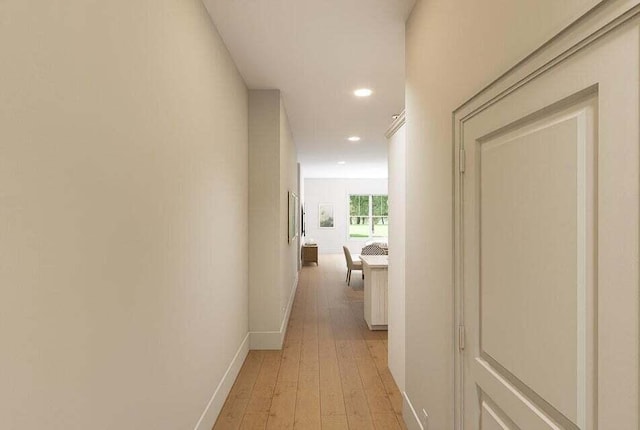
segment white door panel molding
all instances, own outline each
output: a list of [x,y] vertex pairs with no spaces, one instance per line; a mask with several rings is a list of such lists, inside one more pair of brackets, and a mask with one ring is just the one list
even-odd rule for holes
[[640,7],[637,2],[613,1],[599,5],[454,112],[455,188],[455,250],[456,320],[459,350],[456,356],[456,429],[490,429],[639,429],[639,379],[640,297],[639,292],[640,204]]

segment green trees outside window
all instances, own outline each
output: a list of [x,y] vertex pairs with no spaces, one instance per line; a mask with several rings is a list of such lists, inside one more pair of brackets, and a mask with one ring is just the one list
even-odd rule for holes
[[388,195],[349,195],[349,238],[356,238],[383,237],[388,237]]

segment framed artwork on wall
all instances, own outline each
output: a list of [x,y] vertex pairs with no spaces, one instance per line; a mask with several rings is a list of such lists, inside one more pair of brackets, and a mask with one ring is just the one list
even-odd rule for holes
[[335,227],[334,210],[334,205],[331,203],[320,203],[318,213],[318,227],[322,229],[333,228]]
[[299,202],[296,193],[289,191],[288,194],[288,242],[291,243],[298,235],[298,224],[299,226],[298,210]]

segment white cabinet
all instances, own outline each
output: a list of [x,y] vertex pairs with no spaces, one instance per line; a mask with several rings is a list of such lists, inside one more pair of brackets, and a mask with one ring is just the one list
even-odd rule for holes
[[364,277],[364,314],[366,322],[370,330],[386,330],[388,322],[387,317],[388,277],[388,256],[372,255],[361,255],[361,259],[363,263]]

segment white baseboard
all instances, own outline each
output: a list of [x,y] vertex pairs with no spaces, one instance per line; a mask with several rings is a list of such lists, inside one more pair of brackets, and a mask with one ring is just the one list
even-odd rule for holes
[[405,390],[403,393],[403,417],[407,426],[408,430],[425,430]]
[[296,273],[293,284],[291,288],[289,300],[281,324],[279,331],[254,331],[250,332],[250,349],[255,350],[278,350],[282,348],[290,315],[298,284],[298,273]]
[[248,353],[249,349],[281,349],[286,334],[286,330],[290,315],[298,284],[298,276],[297,272],[292,286],[289,299],[286,309],[279,331],[265,332],[248,332],[239,347],[233,359],[219,384],[216,388],[210,400],[195,427],[194,430],[211,430],[237,377]]
[[200,418],[193,430],[210,430],[212,429],[228,395],[240,371],[249,350],[249,345],[250,333],[247,333],[239,347],[234,357],[213,394]]
[[277,350],[281,349],[282,342],[281,341],[282,337],[282,333],[278,331],[273,331],[269,332],[263,331],[265,332],[251,332],[250,349],[255,350]]

